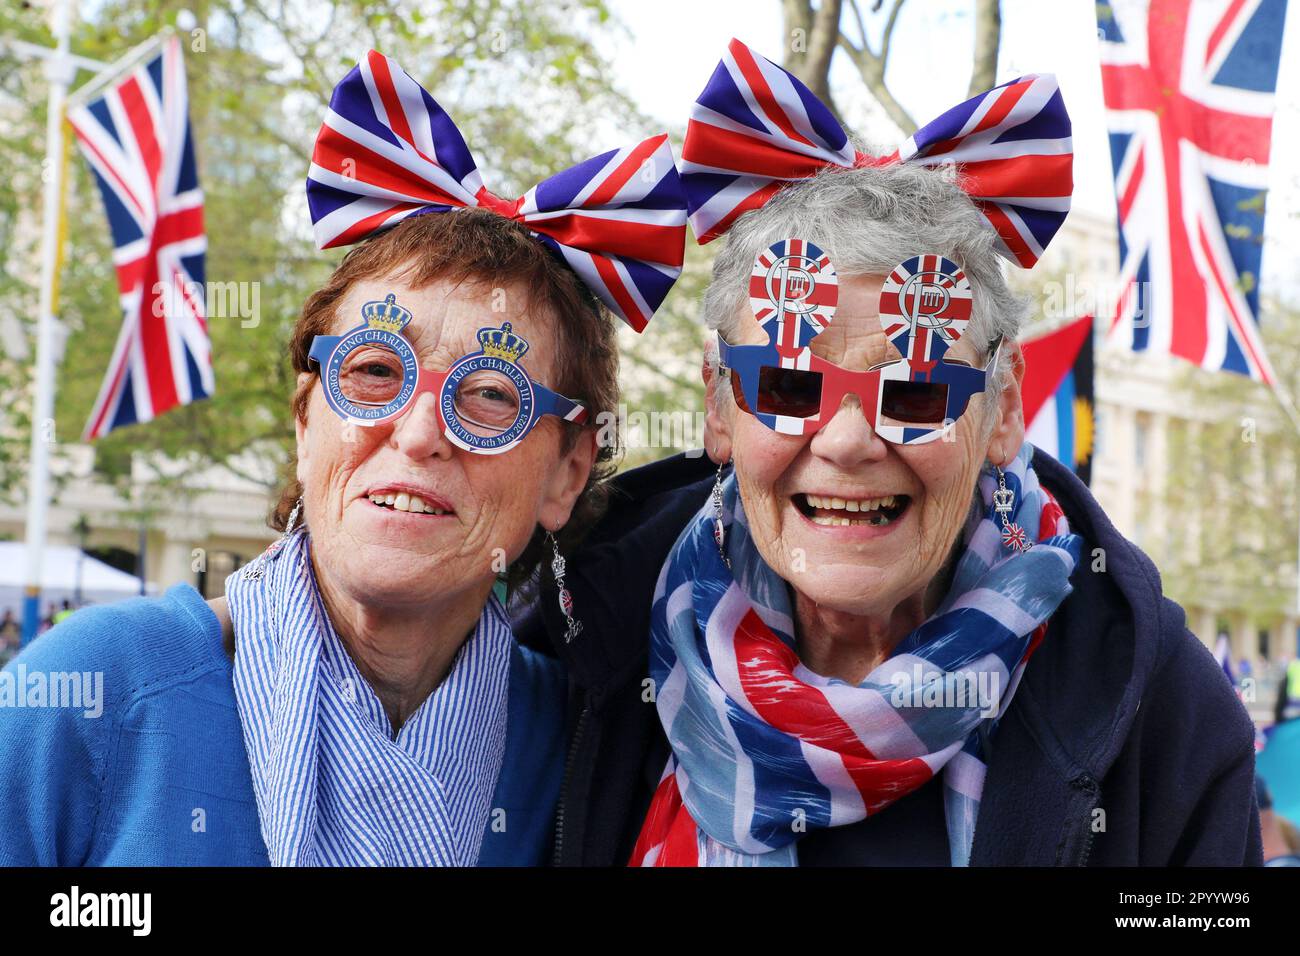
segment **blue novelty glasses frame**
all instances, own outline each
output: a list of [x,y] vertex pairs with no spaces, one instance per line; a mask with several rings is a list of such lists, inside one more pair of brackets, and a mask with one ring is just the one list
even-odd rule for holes
[[[565,397],[534,381],[517,363],[528,349],[528,343],[514,332],[508,321],[498,328],[486,327],[479,330],[480,350],[459,358],[444,372],[421,367],[410,344],[401,332],[412,316],[389,295],[383,302],[369,302],[361,309],[366,322],[340,336],[320,335],[313,338],[308,357],[316,364],[328,406],[344,421],[368,427],[392,422],[406,412],[422,393],[435,393],[440,422],[447,439],[460,448],[479,454],[500,454],[516,446],[546,414],[580,424],[586,421],[587,409],[582,403]],[[392,353],[400,361],[402,377],[395,394],[381,402],[355,401],[344,392],[345,360],[361,348],[378,348]],[[468,377],[481,370],[498,374],[510,382],[518,398],[517,410],[508,426],[487,425],[464,414],[457,403],[458,390]]]

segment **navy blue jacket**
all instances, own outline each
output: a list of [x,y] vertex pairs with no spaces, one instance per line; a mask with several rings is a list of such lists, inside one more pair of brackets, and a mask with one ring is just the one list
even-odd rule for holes
[[[992,742],[972,853],[971,865],[1259,865],[1263,859],[1255,791],[1252,723],[1207,649],[1185,628],[1183,609],[1163,596],[1158,571],[1143,553],[1119,534],[1081,481],[1048,456],[1036,455],[1033,465],[1085,542],[1084,558],[1071,580],[1075,590],[1057,611]],[[544,573],[541,598],[516,631],[522,641],[548,642],[570,673],[570,740],[556,828],[555,862],[564,865],[622,865],[628,860],[669,749],[647,691],[649,618],[653,588],[667,553],[687,522],[708,498],[714,468],[706,458],[678,456],[620,475],[607,515],[568,562],[567,582],[583,632],[567,646],[552,579]],[[928,819],[926,840],[942,823],[921,805],[939,806],[919,790],[867,821],[893,848],[860,858],[859,862],[909,864],[935,857],[934,847],[920,857],[914,852],[921,833],[898,832]],[[827,862],[855,862],[851,846],[836,854],[818,854]]]

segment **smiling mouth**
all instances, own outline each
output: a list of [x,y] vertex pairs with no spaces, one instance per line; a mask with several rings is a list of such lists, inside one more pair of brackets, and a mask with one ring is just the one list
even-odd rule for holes
[[884,526],[899,520],[911,504],[911,497],[904,495],[892,495],[870,499],[846,499],[837,497],[801,493],[791,496],[795,507],[806,517],[815,524],[826,526],[851,526],[855,525]]
[[368,500],[373,504],[386,509],[415,514],[425,514],[437,516],[454,514],[453,510],[436,508],[433,504],[427,503],[417,495],[402,493],[379,493],[367,495]]

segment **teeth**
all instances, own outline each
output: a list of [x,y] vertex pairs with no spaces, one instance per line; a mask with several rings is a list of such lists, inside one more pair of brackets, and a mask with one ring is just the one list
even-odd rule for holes
[[816,524],[824,526],[850,526],[865,525],[880,526],[890,523],[892,519],[888,519],[882,514],[878,513],[871,518],[852,518],[830,515],[813,515],[810,520]]
[[405,493],[391,493],[389,494],[370,494],[368,497],[371,502],[377,505],[385,505],[399,511],[418,514],[425,513],[433,515],[444,515],[450,513],[449,511],[438,509],[425,502],[418,496]]
[[805,498],[810,508],[854,512],[873,512],[883,508],[892,508],[896,506],[897,497],[892,495],[876,499],[845,499],[837,497],[829,497],[811,494],[806,494]]

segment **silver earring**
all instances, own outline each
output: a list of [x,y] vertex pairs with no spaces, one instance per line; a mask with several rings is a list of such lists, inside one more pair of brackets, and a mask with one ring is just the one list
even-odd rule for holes
[[564,580],[566,565],[565,559],[558,549],[558,544],[552,532],[548,530],[546,534],[552,550],[551,568],[558,594],[558,600],[561,611],[567,623],[564,639],[566,644],[571,642],[582,631],[582,623],[574,619],[572,615],[573,607],[572,595],[565,586]]
[[731,569],[731,562],[725,551],[725,532],[723,518],[722,487],[722,472],[725,465],[720,463],[712,490],[712,498],[714,514],[714,525],[713,532],[720,556],[727,568]]
[[1030,546],[1025,532],[1019,524],[1011,521],[1009,517],[1015,506],[1015,493],[1006,485],[1004,470],[995,464],[999,487],[993,492],[993,504],[1002,524],[1002,540],[1004,546],[1018,552],[1025,552]]
[[287,519],[285,528],[280,537],[269,546],[258,558],[246,565],[242,571],[242,577],[246,579],[258,579],[262,577],[267,562],[276,559],[287,541],[296,529],[303,504],[301,495],[297,500]]

